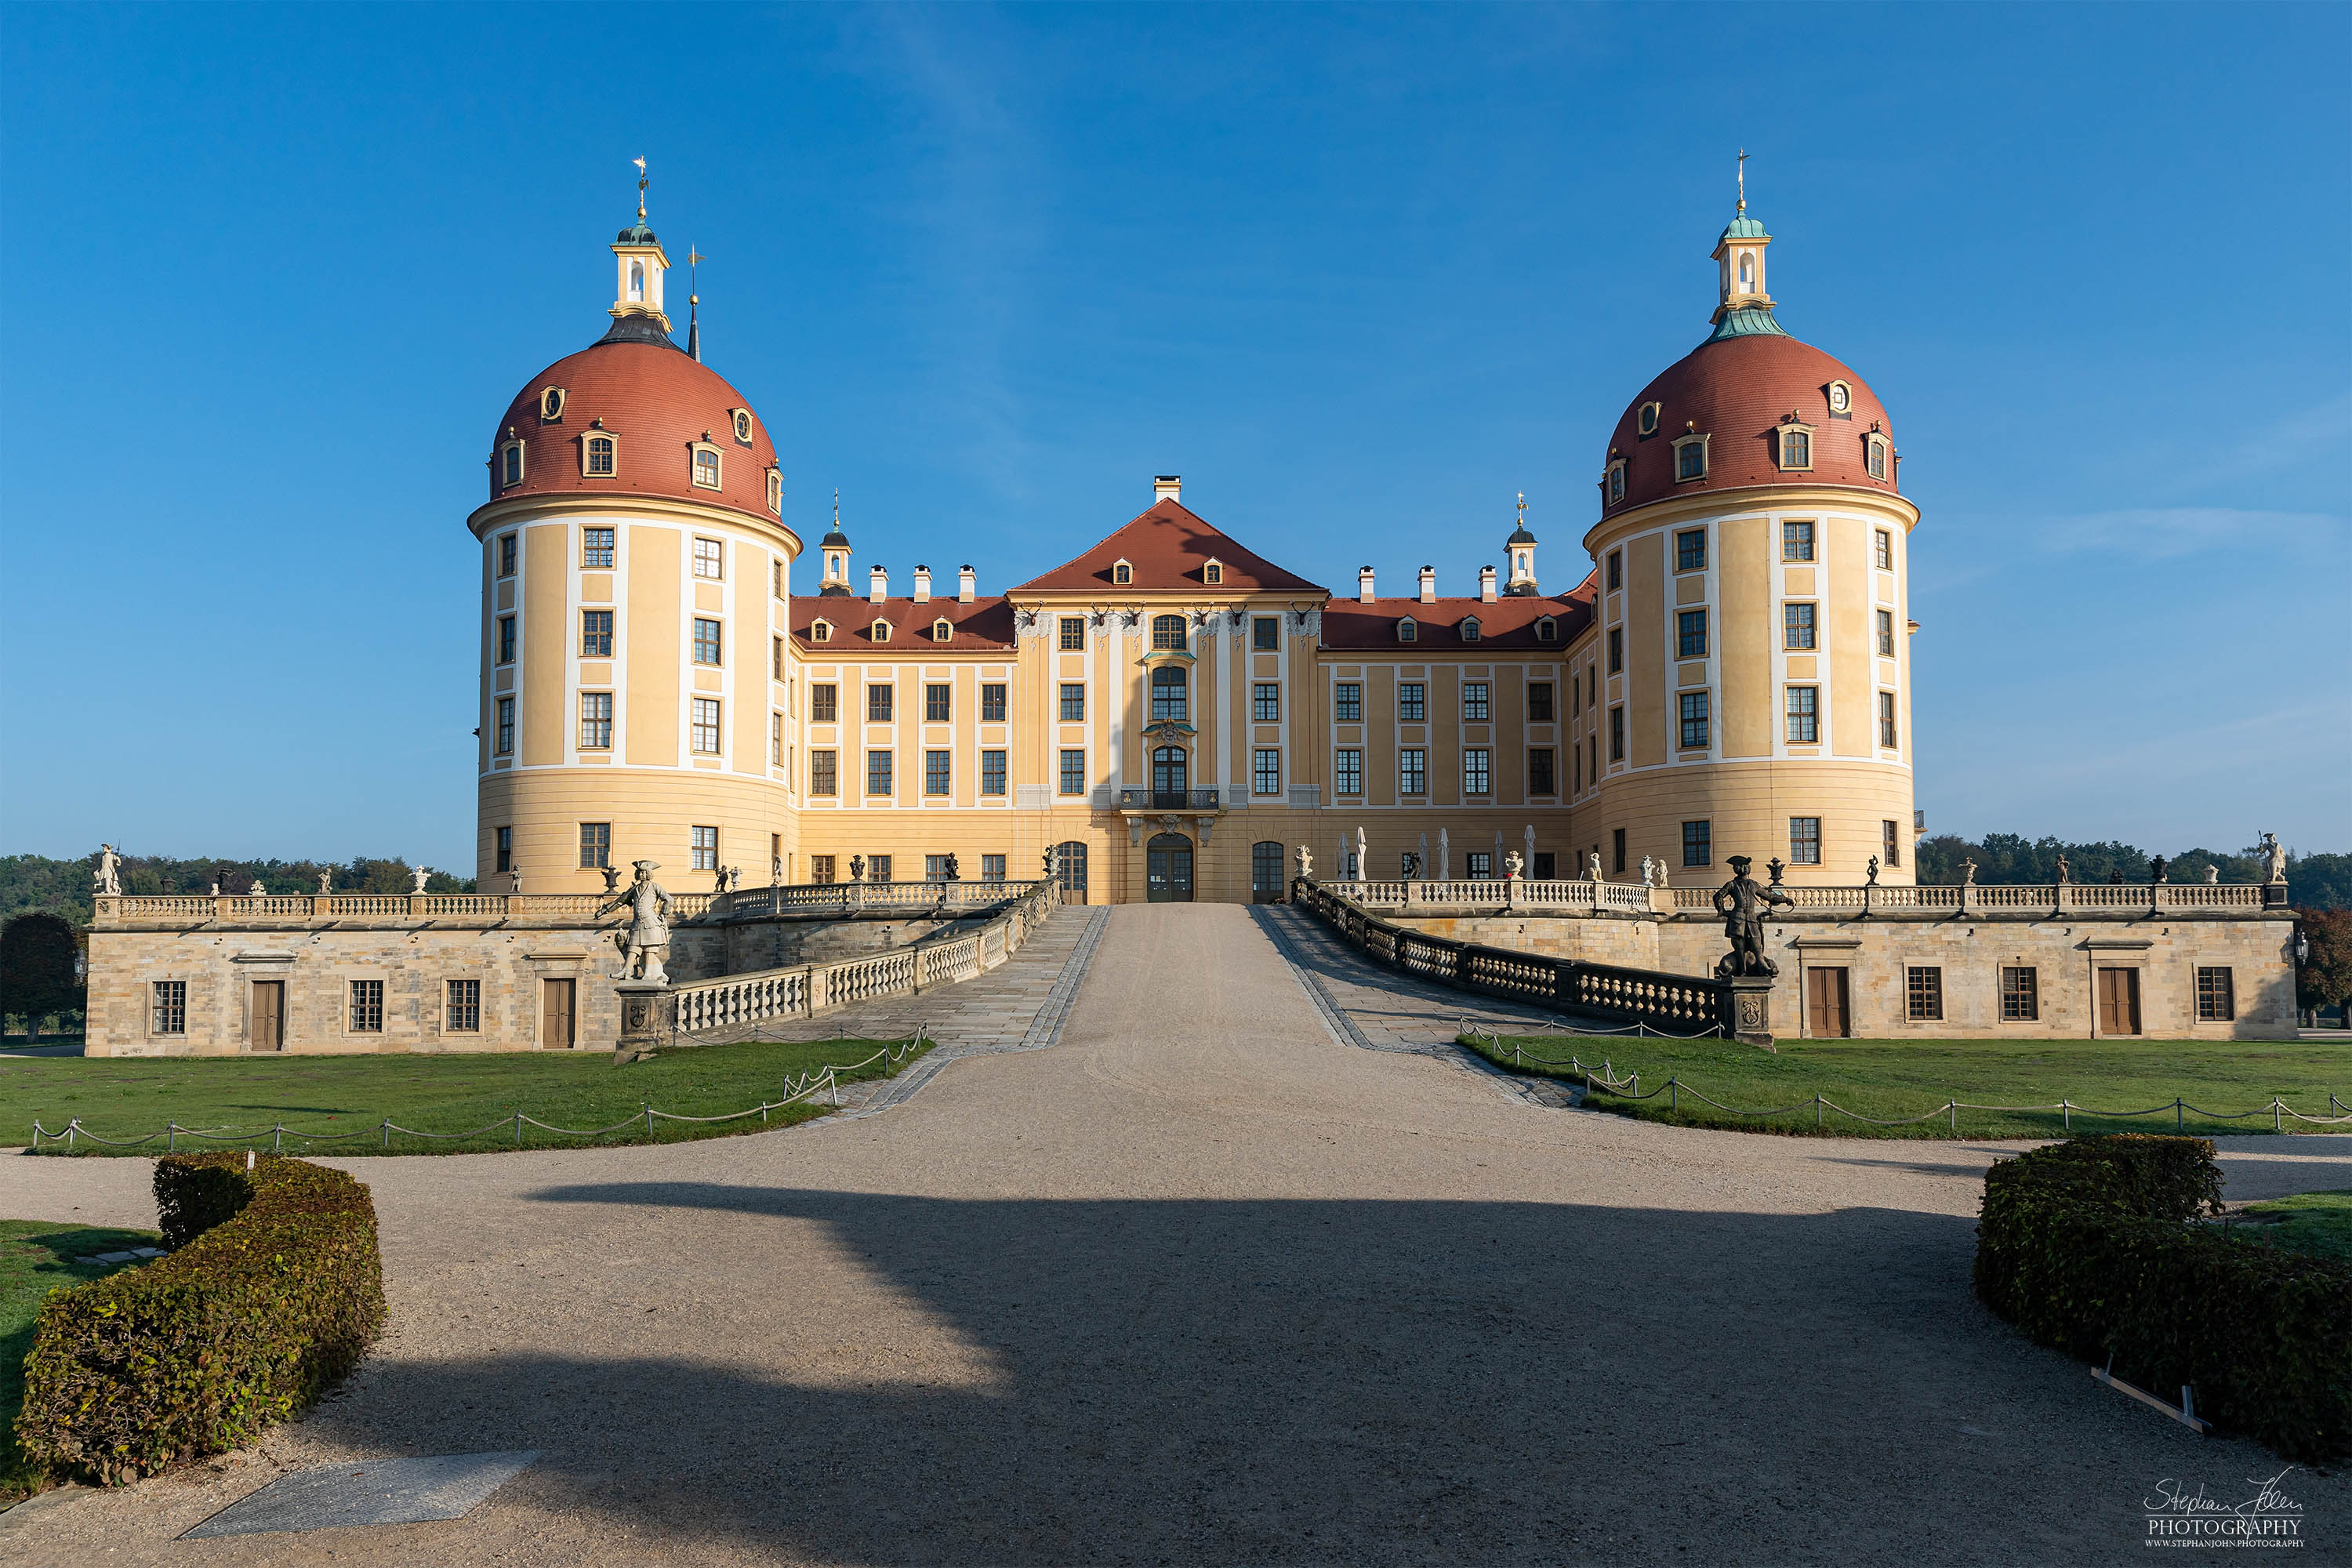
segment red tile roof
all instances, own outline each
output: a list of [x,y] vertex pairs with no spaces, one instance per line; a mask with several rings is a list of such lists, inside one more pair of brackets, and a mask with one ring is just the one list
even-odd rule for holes
[[[1171,499],[1160,501],[1082,555],[1017,587],[1014,592],[1083,592],[1095,594],[1196,589],[1223,593],[1272,592],[1327,595],[1328,590],[1293,574],[1255,554]],[[1133,582],[1122,585],[1112,583],[1112,566],[1123,558],[1133,567]],[[1207,585],[1202,570],[1212,557],[1223,564],[1222,582]]]
[[[918,603],[908,598],[889,598],[878,606],[864,595],[802,597],[793,600],[790,626],[798,644],[814,658],[828,652],[845,657],[861,657],[885,651],[898,657],[920,657],[931,653],[1011,652],[1014,642],[1013,613],[1003,596],[979,598],[967,605],[951,596]],[[810,625],[822,618],[833,627],[830,641],[816,644],[807,637]],[[951,640],[942,644],[932,639],[932,625],[943,617],[955,628]],[[887,643],[877,643],[871,629],[877,618],[889,621],[891,629]]]
[[[1323,648],[1458,653],[1469,649],[1524,650],[1543,649],[1562,652],[1591,624],[1597,574],[1564,595],[1501,597],[1490,603],[1475,597],[1441,597],[1429,604],[1415,598],[1381,598],[1368,605],[1353,599],[1333,599],[1324,606],[1320,644]],[[1538,639],[1535,623],[1547,615],[1556,619],[1555,637],[1550,642]],[[1477,642],[1465,644],[1458,627],[1466,616],[1481,623]],[[1398,641],[1397,625],[1408,616],[1416,623],[1417,637],[1412,644]]]

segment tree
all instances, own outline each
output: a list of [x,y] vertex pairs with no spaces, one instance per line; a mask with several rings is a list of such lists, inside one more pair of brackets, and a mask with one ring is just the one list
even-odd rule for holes
[[43,911],[17,915],[0,927],[0,1017],[17,1014],[26,1017],[28,1032],[37,1032],[41,1018],[81,1010],[85,1000],[84,987],[77,975],[78,947],[72,928],[62,918]]
[[[2309,953],[2297,971],[2297,997],[2299,1005],[2315,1009],[2331,1005],[2352,1008],[2352,910],[2299,908],[2295,910],[2301,933]],[[2352,1025],[2352,1015],[2345,1022]]]

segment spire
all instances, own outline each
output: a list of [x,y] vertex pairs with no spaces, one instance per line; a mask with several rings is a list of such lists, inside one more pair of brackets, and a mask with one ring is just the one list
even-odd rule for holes
[[834,492],[833,527],[820,542],[823,565],[823,578],[819,591],[821,596],[837,596],[849,595],[848,573],[850,555],[850,544],[841,529],[839,489],[836,486]]
[[639,171],[636,219],[634,225],[620,231],[611,248],[616,259],[616,292],[609,311],[615,322],[606,337],[667,343],[670,325],[663,308],[663,279],[669,264],[657,238],[646,223],[646,197],[649,183],[644,157],[633,160]]
[[1505,596],[1534,596],[1540,594],[1535,570],[1534,553],[1538,540],[1527,527],[1526,519],[1527,501],[1524,492],[1519,492],[1517,500],[1517,527],[1507,542],[1507,552],[1510,566],[1509,576],[1502,591]]
[[1748,215],[1745,193],[1745,163],[1749,156],[1742,148],[1736,167],[1737,202],[1734,217],[1720,236],[1713,255],[1719,267],[1719,304],[1712,319],[1716,328],[1708,342],[1738,336],[1787,334],[1773,317],[1773,302],[1765,287],[1765,250],[1772,239],[1760,222]]
[[698,260],[709,258],[689,244],[689,330],[686,353],[698,363],[701,363],[698,341]]

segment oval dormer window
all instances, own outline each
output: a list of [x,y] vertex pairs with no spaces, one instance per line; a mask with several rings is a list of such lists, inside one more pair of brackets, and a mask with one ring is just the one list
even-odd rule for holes
[[1828,405],[1832,413],[1846,414],[1851,410],[1852,397],[1851,389],[1847,384],[1841,381],[1831,384],[1828,389]]
[[748,410],[737,409],[732,412],[732,417],[735,439],[740,444],[750,445],[752,438],[752,421]]
[[1659,403],[1650,402],[1642,405],[1637,414],[1637,429],[1639,434],[1645,437],[1654,434],[1659,426],[1661,410]]
[[542,422],[551,423],[558,421],[562,418],[566,396],[565,391],[562,387],[550,386],[542,390],[541,416]]

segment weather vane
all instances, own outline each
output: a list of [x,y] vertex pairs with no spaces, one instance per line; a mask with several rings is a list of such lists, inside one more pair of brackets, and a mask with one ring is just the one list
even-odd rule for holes
[[638,216],[641,225],[646,217],[646,192],[649,181],[646,160],[644,156],[638,156],[632,161],[640,173],[638,186],[639,192]]
[[1738,155],[1738,210],[1743,212],[1746,206],[1744,183],[1744,165],[1748,156],[1742,147]]
[[1520,527],[1524,529],[1525,512],[1527,504],[1524,492],[1518,492],[1517,505],[1517,521]]

